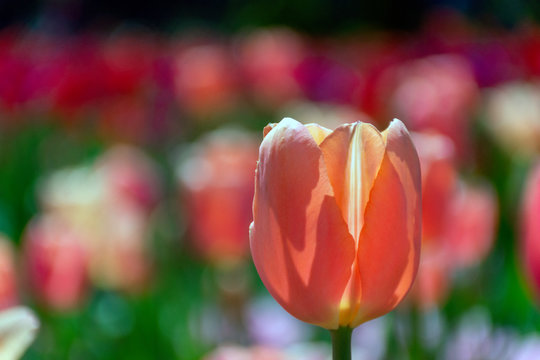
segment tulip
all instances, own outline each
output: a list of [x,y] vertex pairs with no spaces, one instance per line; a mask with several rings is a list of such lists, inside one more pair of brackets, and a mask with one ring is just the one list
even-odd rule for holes
[[212,44],[192,46],[186,49],[175,58],[175,93],[182,107],[197,118],[204,119],[224,111],[230,110],[237,101],[237,87],[234,64],[227,49],[219,45]]
[[14,307],[0,312],[0,358],[4,360],[15,360],[20,359],[27,347],[31,344],[35,337],[39,326],[39,321],[31,310],[24,307]]
[[[406,118],[411,129],[418,130],[434,129],[452,139],[460,156],[465,157],[469,148],[468,129],[470,116],[478,97],[478,90],[470,64],[463,58],[453,55],[438,55],[414,61],[400,67],[398,71],[394,94],[391,96],[392,110]],[[439,111],[442,107],[446,111]]]
[[471,185],[461,184],[455,192],[450,208],[444,236],[448,254],[454,268],[465,268],[474,265],[486,257],[492,247],[495,233],[497,214],[497,205],[494,192],[490,186],[485,184],[479,185]]
[[450,281],[449,276],[450,266],[448,257],[444,250],[440,248],[438,249],[428,249],[427,251],[423,249],[417,276],[409,297],[414,303],[418,307],[423,310],[428,311],[435,308],[445,300],[448,294],[450,287]]
[[434,133],[413,133],[412,137],[415,145],[418,151],[422,173],[422,239],[423,245],[427,245],[431,247],[440,247],[441,237],[447,222],[448,213],[456,186],[457,176],[457,171],[454,163],[455,157],[454,147],[450,139],[445,136]]
[[41,302],[48,307],[60,311],[68,311],[76,308],[82,303],[87,293],[87,256],[82,246],[82,237],[64,221],[57,217],[45,216],[31,221],[24,234],[24,255],[26,275],[32,291]]
[[18,300],[16,278],[16,272],[14,258],[14,251],[9,241],[5,238],[0,236],[0,310],[7,308],[16,304]]
[[228,130],[220,130],[206,136],[184,153],[185,157],[178,168],[179,185],[182,191],[185,208],[189,221],[189,228],[194,248],[204,259],[216,263],[228,263],[237,262],[249,253],[248,227],[252,220],[251,205],[253,197],[254,171],[257,159],[257,140],[251,134],[237,130]]
[[274,107],[300,97],[300,90],[299,85],[294,77],[294,71],[301,61],[305,50],[300,36],[288,29],[275,29],[271,30],[260,30],[249,35],[241,41],[239,52],[242,71],[257,101],[270,107]]
[[159,200],[159,196],[161,185],[157,170],[154,163],[141,151],[134,147],[126,146],[115,146],[102,155],[97,165],[98,171],[102,171],[107,187],[106,191],[108,197],[114,202],[122,202],[129,206],[131,205],[147,213],[151,212],[155,207]]
[[94,166],[80,167],[58,171],[41,183],[40,192],[44,212],[61,219],[80,234],[84,234],[82,244],[88,256],[89,273],[92,281],[100,287],[118,289],[132,293],[136,293],[146,288],[152,275],[152,259],[149,251],[148,240],[151,213],[155,208],[159,200],[161,183],[153,163],[140,150],[126,146],[117,146],[106,152]]
[[493,242],[497,209],[494,193],[488,185],[474,186],[460,182],[454,162],[455,158],[454,147],[450,139],[434,132],[427,133],[413,133],[412,137],[418,151],[422,173],[422,202],[423,206],[422,233],[422,256],[416,281],[412,291],[415,295],[411,297],[416,304],[425,309],[438,305],[445,299],[450,287],[450,275],[453,271],[471,266],[482,260],[487,254]]
[[525,261],[525,269],[534,292],[537,298],[540,298],[540,222],[537,220],[540,213],[540,163],[537,163],[528,178],[523,197],[522,212],[522,254]]
[[274,298],[291,314],[303,321],[333,330],[334,358],[350,358],[350,329],[390,311],[405,297],[413,282],[419,264],[421,229],[421,182],[418,156],[405,126],[396,118],[382,134],[370,124],[363,123],[345,124],[332,131],[315,124],[303,125],[292,119],[286,117],[278,124],[271,124],[264,129],[265,137],[261,145],[257,170],[253,211],[254,220],[250,228],[250,243],[254,263],[263,282]]

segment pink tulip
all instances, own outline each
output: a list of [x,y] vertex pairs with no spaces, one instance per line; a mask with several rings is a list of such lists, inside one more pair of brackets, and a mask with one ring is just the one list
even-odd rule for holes
[[294,71],[302,59],[305,50],[300,36],[289,30],[281,29],[275,29],[256,32],[243,39],[240,48],[240,59],[243,72],[247,79],[249,87],[253,91],[257,101],[270,106],[275,106],[300,97],[301,93],[299,85],[294,77]]
[[445,136],[433,132],[431,133],[413,133],[413,140],[418,150],[422,172],[422,202],[423,206],[422,255],[416,283],[413,288],[413,300],[422,307],[428,308],[439,304],[444,301],[451,285],[451,275],[453,271],[474,265],[483,260],[491,248],[494,236],[497,206],[493,192],[487,185],[475,186],[460,183],[454,161],[454,147],[452,141]]
[[205,258],[211,261],[235,261],[246,256],[248,252],[248,228],[252,218],[251,209],[254,181],[253,173],[256,165],[257,157],[257,141],[248,133],[230,130],[222,130],[209,135],[196,144],[181,165],[178,173],[184,199],[184,207],[189,220],[189,226],[194,248]]
[[493,244],[495,234],[497,213],[498,213],[496,199],[493,190],[488,185],[474,186],[462,184],[455,192],[449,211],[445,234],[445,241],[449,255],[451,259],[453,267],[458,268],[469,267],[476,264],[485,258],[491,249]]
[[521,225],[522,231],[522,255],[525,261],[525,268],[532,287],[537,297],[540,296],[540,223],[539,219],[540,209],[540,163],[537,163],[529,175],[527,181],[523,195],[522,212],[522,221]]
[[117,146],[112,148],[100,157],[97,165],[98,171],[102,171],[105,179],[107,190],[107,195],[112,202],[119,201],[131,205],[148,213],[158,204],[161,185],[157,170],[154,163],[141,151],[134,147],[124,146]]
[[454,161],[455,159],[454,146],[450,139],[445,136],[434,133],[413,133],[412,137],[418,151],[422,173],[422,206],[423,210],[422,215],[422,241],[424,245],[441,247],[442,237],[447,222],[448,214],[452,199],[456,188],[457,174]]
[[467,154],[469,144],[468,133],[469,120],[474,106],[478,98],[478,90],[470,64],[463,58],[453,55],[440,55],[417,60],[401,66],[397,72],[397,83],[391,100],[392,106],[392,112],[405,119],[410,128],[418,131],[427,130],[435,130],[449,137],[453,141],[460,156]]
[[183,109],[196,116],[204,118],[219,112],[227,110],[236,102],[237,82],[232,60],[225,47],[213,44],[195,46],[185,49],[176,57],[175,66],[175,92]]
[[399,120],[394,120],[382,134],[372,125],[364,123],[345,124],[332,131],[315,124],[303,125],[288,117],[278,124],[271,124],[265,128],[265,137],[260,148],[253,207],[254,221],[250,229],[250,242],[254,263],[263,282],[271,294],[287,311],[301,320],[327,328],[352,327],[391,311],[406,295],[415,277],[420,255],[421,223],[421,185],[419,160],[406,128]]
[[81,236],[77,233],[65,222],[59,218],[45,216],[31,221],[27,227],[24,236],[24,257],[26,274],[31,290],[39,300],[49,307],[61,311],[72,310],[82,303],[87,293],[87,256],[81,244]]

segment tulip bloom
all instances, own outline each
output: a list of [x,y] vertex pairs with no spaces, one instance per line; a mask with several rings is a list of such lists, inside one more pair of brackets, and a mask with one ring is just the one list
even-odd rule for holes
[[523,257],[525,260],[525,264],[529,279],[538,299],[540,292],[540,222],[537,220],[540,213],[540,162],[531,173],[527,182],[523,198],[522,219],[522,242]]
[[187,151],[178,168],[178,178],[183,197],[182,205],[189,216],[189,227],[194,249],[207,260],[218,263],[239,261],[249,253],[248,228],[252,218],[251,208],[254,182],[253,172],[257,162],[257,140],[249,133],[233,129],[216,131],[195,144]]
[[353,327],[391,311],[406,295],[415,277],[419,261],[421,232],[421,185],[419,160],[407,130],[401,121],[395,119],[382,134],[372,125],[360,122],[343,125],[332,131],[315,124],[303,125],[293,119],[285,118],[280,123],[267,126],[260,150],[253,207],[254,221],[250,228],[250,242],[254,263],[263,282],[274,297],[288,312],[303,321],[330,329]]
[[72,310],[81,304],[87,295],[87,256],[82,246],[80,234],[76,232],[65,222],[61,219],[53,216],[44,216],[30,222],[24,234],[24,254],[26,275],[31,289],[38,299],[52,309],[61,311]]

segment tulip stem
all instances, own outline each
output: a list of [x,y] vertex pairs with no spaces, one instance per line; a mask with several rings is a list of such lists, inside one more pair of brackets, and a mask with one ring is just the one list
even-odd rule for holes
[[332,356],[333,360],[351,360],[351,336],[353,329],[349,327],[340,327],[335,330],[331,330],[332,346]]

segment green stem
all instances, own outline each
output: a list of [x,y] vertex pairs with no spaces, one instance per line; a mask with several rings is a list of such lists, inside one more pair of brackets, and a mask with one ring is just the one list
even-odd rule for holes
[[349,327],[341,327],[336,330],[330,330],[331,334],[332,342],[332,356],[333,360],[351,360],[351,336],[353,329]]

